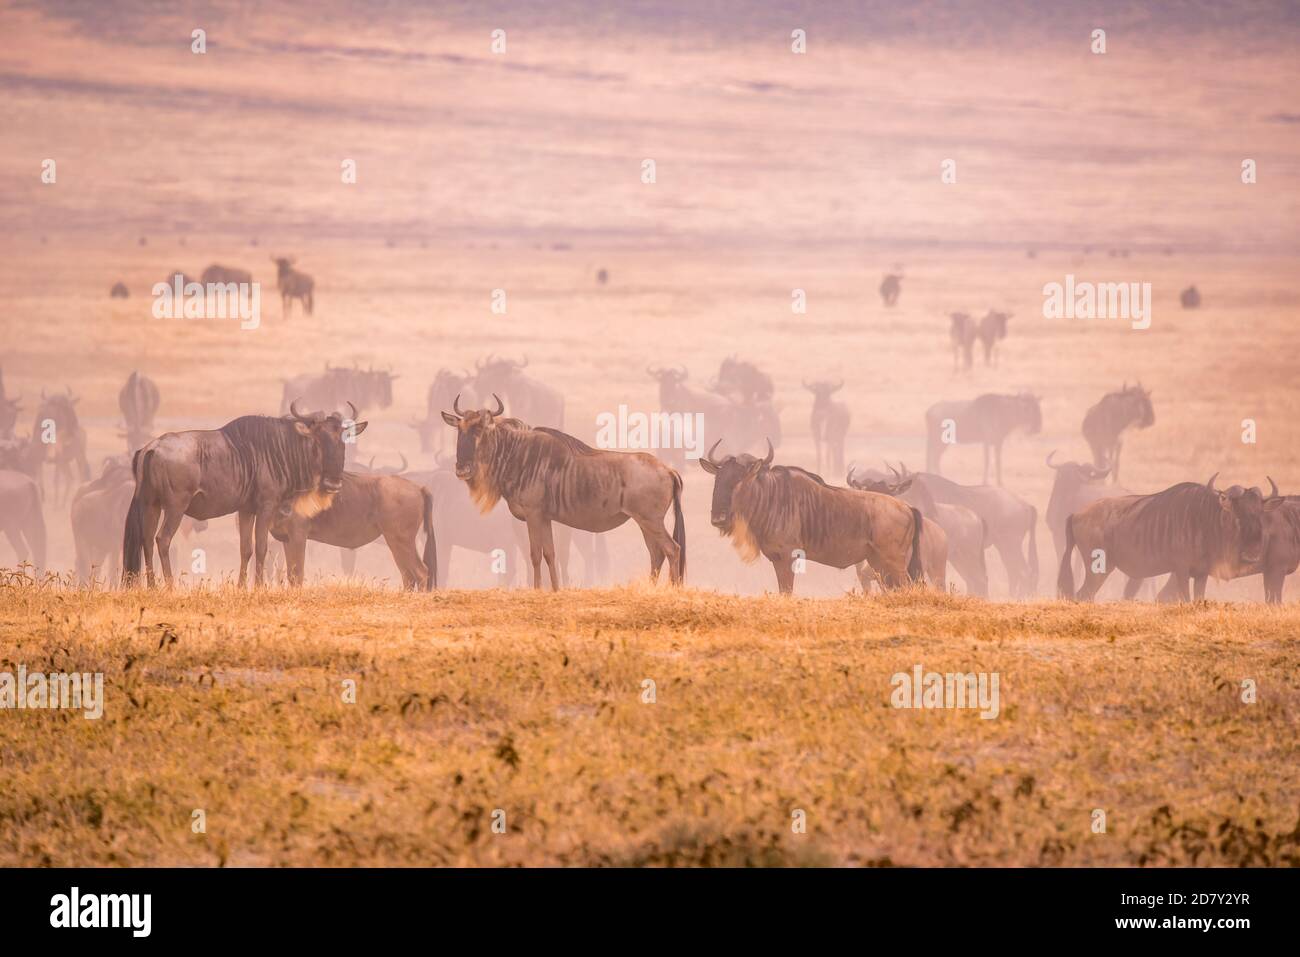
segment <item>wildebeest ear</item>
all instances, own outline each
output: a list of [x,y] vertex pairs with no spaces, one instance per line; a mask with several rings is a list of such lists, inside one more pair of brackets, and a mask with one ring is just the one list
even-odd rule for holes
[[351,430],[351,433],[354,438],[364,432],[368,425],[368,421],[363,421],[354,424]]
[[717,475],[719,471],[718,465],[708,460],[707,458],[702,457],[698,460],[701,467],[710,474]]
[[460,421],[460,418],[452,413],[442,410],[441,415],[445,423],[454,427],[457,427]]
[[311,430],[310,426],[299,420],[295,420],[294,425],[296,430],[300,435],[307,436],[311,436]]
[[1223,509],[1227,511],[1231,511],[1232,505],[1230,497],[1227,491],[1219,490],[1217,492],[1220,504]]

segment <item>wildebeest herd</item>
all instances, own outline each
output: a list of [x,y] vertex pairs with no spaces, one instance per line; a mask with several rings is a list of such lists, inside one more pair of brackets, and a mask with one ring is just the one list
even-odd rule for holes
[[[155,584],[154,553],[167,583],[175,580],[173,539],[202,531],[210,519],[235,514],[239,533],[239,584],[267,581],[269,539],[283,543],[285,577],[291,585],[303,582],[308,540],[342,548],[344,570],[352,571],[355,550],[383,537],[406,588],[427,590],[445,580],[454,548],[503,557],[495,571],[504,586],[526,555],[533,587],[565,587],[571,547],[583,556],[586,584],[602,580],[609,558],[602,534],[631,520],[642,534],[654,580],[666,565],[671,583],[686,582],[685,450],[597,449],[564,430],[565,396],[527,371],[527,359],[486,358],[469,371],[439,370],[426,391],[426,418],[411,423],[438,467],[423,471],[362,465],[356,454],[362,412],[390,408],[396,376],[388,369],[333,366],[285,381],[280,415],[244,415],[217,429],[155,433],[160,391],[149,377],[133,371],[117,396],[128,455],[110,457],[92,481],[73,390],[42,392],[29,435],[16,435],[21,399],[7,395],[0,377],[0,526],[20,559],[46,566],[43,498],[69,505],[79,581],[89,581],[98,571],[125,584]],[[989,595],[988,549],[1001,561],[1012,598],[1039,595],[1038,508],[1002,486],[1001,447],[1012,433],[1042,431],[1040,399],[1032,394],[990,394],[933,404],[925,413],[926,469],[845,467],[844,448],[851,417],[838,380],[807,381],[817,471],[775,461],[782,436],[773,380],[754,364],[732,356],[705,387],[692,387],[685,367],[651,367],[662,414],[702,414],[712,446],[697,462],[712,478],[711,523],[748,562],[761,555],[772,563],[779,591],[789,593],[807,562],[856,571],[863,590],[923,586],[947,590],[949,565],[971,595]],[[1126,575],[1125,598],[1136,597],[1149,579],[1169,575],[1157,597],[1172,601],[1203,597],[1206,580],[1263,575],[1265,600],[1281,602],[1283,582],[1300,564],[1300,496],[1282,496],[1270,477],[1268,490],[1196,481],[1142,496],[1117,484],[1123,434],[1156,423],[1150,391],[1127,383],[1086,410],[1080,425],[1092,462],[1045,461],[1054,481],[1044,517],[1056,552],[1058,595],[1090,601],[1114,570]],[[939,474],[943,452],[955,444],[980,444],[984,451],[984,481],[965,486]],[[966,317],[953,316],[954,346],[983,337]],[[991,342],[1005,334],[1006,313],[990,313]],[[822,470],[845,477],[843,486],[825,480]]]

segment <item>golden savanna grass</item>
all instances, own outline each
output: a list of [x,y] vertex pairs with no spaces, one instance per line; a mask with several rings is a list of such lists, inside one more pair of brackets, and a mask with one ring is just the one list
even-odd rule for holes
[[[103,671],[108,705],[101,720],[50,710],[0,714],[0,863],[9,865],[1294,865],[1300,862],[1300,677],[1296,606],[998,604],[918,593],[843,599],[732,596],[648,586],[561,592],[450,591],[415,595],[344,586],[242,593],[232,589],[111,593],[36,587],[14,581],[0,600],[0,670]],[[889,706],[891,676],[919,664],[927,671],[999,672],[1001,714],[985,721],[972,711],[902,711]],[[191,830],[196,808],[206,814],[206,834]],[[806,812],[806,834],[791,829],[795,810]],[[1105,811],[1105,834],[1093,833],[1094,809]],[[1247,678],[1257,686],[1257,702],[1242,701]],[[506,834],[492,832],[497,809],[505,812]],[[343,701],[347,679],[356,681],[356,703]]]

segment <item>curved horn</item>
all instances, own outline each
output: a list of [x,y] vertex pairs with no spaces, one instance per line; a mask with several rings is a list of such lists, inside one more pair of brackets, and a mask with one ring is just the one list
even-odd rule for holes
[[1218,474],[1220,474],[1216,471],[1211,477],[1205,486],[1208,490],[1217,492],[1219,490],[1216,489],[1214,484]]
[[494,418],[501,415],[505,412],[504,404],[500,398],[495,392],[491,395],[497,404],[497,410],[491,413]]
[[774,448],[769,438],[766,438],[768,448],[768,452],[763,461],[764,466],[770,466],[774,458]]
[[1270,498],[1281,498],[1281,495],[1275,482],[1270,476],[1266,476],[1270,484],[1271,490]]
[[367,466],[368,470],[373,471],[374,467],[375,456],[372,456],[369,461]]
[[458,393],[455,397],[453,403],[453,412],[459,417],[463,417],[463,413],[459,406],[459,402],[460,394]]
[[308,421],[307,417],[298,412],[296,408],[296,404],[300,397],[293,400],[290,405],[290,413],[296,420],[303,421]]
[[400,458],[401,456],[402,463],[401,467],[398,469],[398,473],[405,472],[408,467],[408,462],[403,453],[399,453]]
[[718,463],[713,458],[713,454],[716,449],[722,442],[722,438],[719,438],[707,452],[704,457],[707,462],[712,465],[717,465]]
[[1057,466],[1053,464],[1053,459],[1056,451],[1054,448],[1051,453],[1047,456],[1045,463],[1047,466],[1055,470],[1059,470],[1062,466]]
[[355,422],[359,413],[357,409],[351,400],[348,400],[348,405],[350,410],[350,414],[349,418]]

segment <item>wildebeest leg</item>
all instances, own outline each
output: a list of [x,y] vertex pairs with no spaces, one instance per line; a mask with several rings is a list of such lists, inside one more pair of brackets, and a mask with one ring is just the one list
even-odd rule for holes
[[1097,593],[1109,576],[1112,570],[1108,565],[1103,566],[1102,571],[1096,571],[1092,565],[1088,564],[1083,582],[1076,596],[1079,601],[1093,601]]
[[1000,442],[994,445],[994,453],[996,469],[996,481],[998,486],[1002,487],[1003,483],[1001,469],[1001,458],[1002,444]]
[[983,446],[983,475],[982,484],[988,485],[990,457],[990,446],[986,442]]
[[402,531],[384,532],[384,539],[402,576],[404,588],[408,590],[422,590],[428,577],[416,546],[416,529],[410,529],[408,533]]
[[1027,580],[1029,576],[1028,569],[1024,556],[1021,550],[1021,542],[996,542],[995,547],[1007,572],[1009,589],[1012,597],[1021,597],[1024,593]]
[[1133,600],[1144,583],[1145,579],[1138,577],[1129,577],[1124,588],[1123,597],[1126,600]]
[[789,555],[779,555],[772,558],[773,565],[777,580],[779,592],[783,594],[793,594],[794,576],[793,564]]
[[552,521],[546,520],[541,523],[541,545],[542,555],[545,560],[550,573],[551,586],[553,591],[558,591],[561,586],[557,568]]
[[529,553],[532,570],[531,588],[541,588],[541,564],[543,555],[541,523],[541,519],[529,519],[527,523],[529,542]]
[[282,292],[282,318],[287,319],[289,315],[290,298],[287,292]]
[[305,555],[307,542],[305,529],[300,530],[295,527],[284,542],[283,547],[286,579],[290,585],[299,586],[303,584],[305,577]]
[[1199,575],[1193,577],[1194,597],[1196,601],[1200,601],[1204,600],[1206,586],[1208,575]]
[[876,579],[875,573],[868,562],[864,561],[859,563],[854,567],[864,596],[871,594],[871,585]]
[[1281,604],[1282,596],[1286,574],[1285,568],[1269,568],[1264,575],[1264,583],[1265,601],[1269,604]]
[[1188,572],[1179,571],[1172,574],[1157,596],[1157,602],[1166,603],[1188,600],[1188,587],[1187,582]]
[[247,580],[247,565],[253,553],[253,534],[255,517],[253,513],[239,512],[238,521],[240,540],[240,568],[238,582],[239,588],[245,588]]
[[1121,443],[1118,439],[1114,446],[1112,454],[1111,471],[1111,477],[1112,483],[1118,483],[1119,479],[1119,463],[1121,447]]
[[353,549],[342,548],[340,551],[340,561],[343,574],[347,577],[352,577],[355,571],[357,555],[357,550]]
[[[568,587],[571,580],[570,573],[574,532],[567,526],[561,525],[557,531],[553,531],[553,540],[556,545],[556,555],[559,567],[561,587]],[[531,544],[531,531],[529,536]]]
[[17,528],[5,527],[4,534],[9,541],[15,553],[17,564],[27,560],[29,552],[23,539]]
[[157,533],[156,542],[165,580],[169,586],[174,584],[171,549],[172,540],[184,517],[184,509],[170,504],[165,511],[161,527]]
[[666,558],[672,583],[680,584],[680,548],[664,528],[661,521],[651,519],[644,522],[636,520],[642,531],[647,548],[650,552],[651,572],[651,580],[657,582],[662,564]]
[[269,531],[275,509],[274,505],[255,515],[255,587],[263,587],[266,583],[266,560],[269,541]]
[[143,507],[142,516],[141,540],[143,544],[143,557],[146,574],[147,585],[151,588],[155,586],[155,578],[153,562],[153,552],[155,536],[160,519],[162,510],[159,506],[150,504]]

